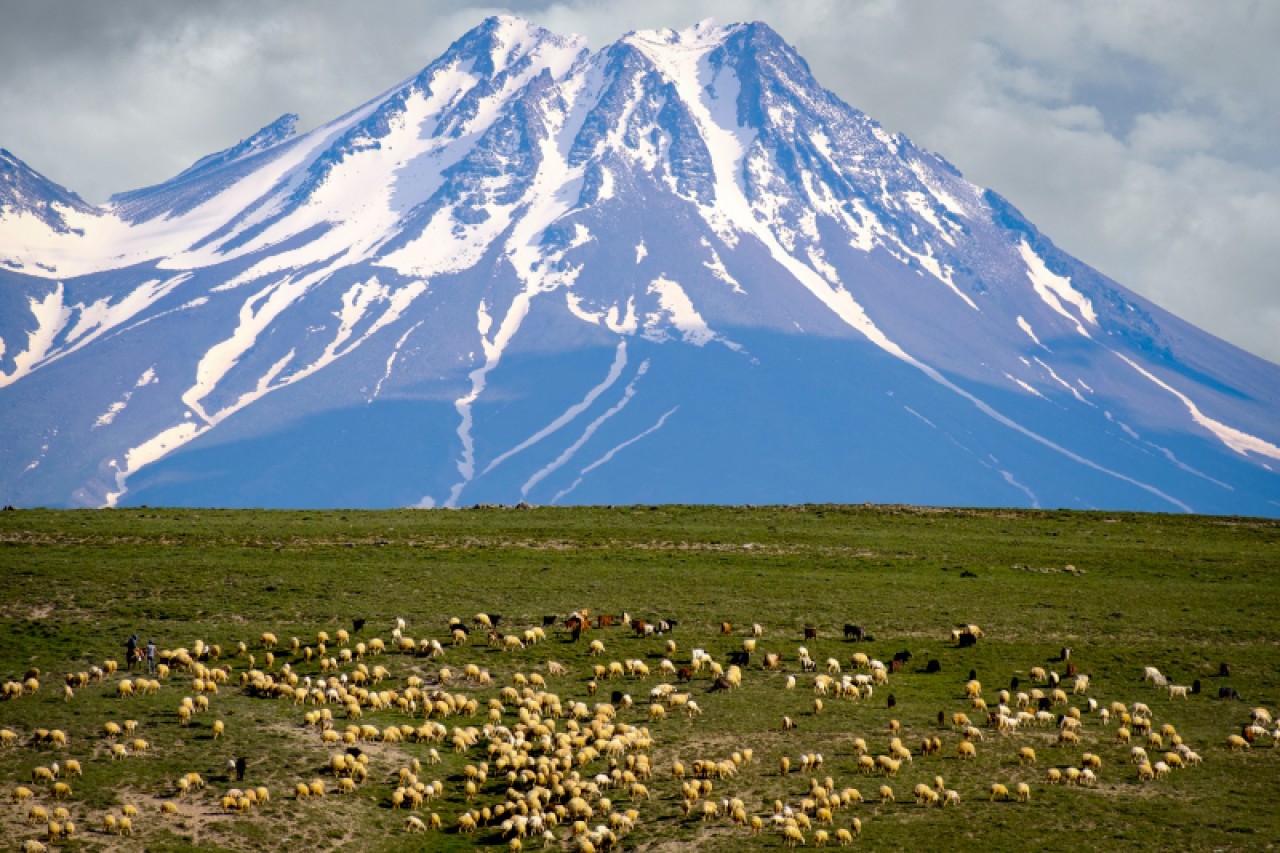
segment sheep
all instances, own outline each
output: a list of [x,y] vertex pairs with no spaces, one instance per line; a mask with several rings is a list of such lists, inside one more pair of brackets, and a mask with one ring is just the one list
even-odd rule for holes
[[1246,751],[1250,749],[1250,745],[1246,739],[1239,735],[1233,734],[1227,737],[1227,746],[1229,750],[1234,752],[1239,751]]
[[1035,765],[1037,758],[1035,751],[1032,747],[1026,746],[1028,747],[1022,747],[1019,752],[1019,763],[1026,765]]
[[63,799],[70,798],[73,792],[71,786],[65,782],[57,782],[53,784],[52,793],[53,799]]
[[1016,787],[1016,800],[1019,802],[1029,802],[1031,799],[1031,791],[1029,785],[1025,782],[1019,782]]
[[977,755],[976,747],[972,741],[964,740],[957,744],[957,754],[959,759],[963,761],[975,759]]
[[889,785],[881,785],[879,789],[879,800],[880,804],[884,804],[896,802],[893,789]]
[[1005,800],[1009,799],[1009,792],[1006,785],[999,783],[992,783],[990,787],[990,801]]
[[1190,689],[1188,685],[1169,684],[1167,687],[1170,699],[1179,698],[1187,699],[1189,694]]

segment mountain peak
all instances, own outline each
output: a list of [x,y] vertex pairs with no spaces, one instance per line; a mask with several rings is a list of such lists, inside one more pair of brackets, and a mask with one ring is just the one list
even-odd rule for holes
[[586,49],[586,39],[578,35],[560,36],[523,18],[509,15],[495,15],[488,18],[453,43],[445,55],[472,60],[474,72],[490,76],[498,73],[544,44]]
[[174,178],[181,179],[212,170],[226,164],[248,157],[293,138],[296,134],[296,127],[299,117],[293,113],[286,113],[248,137],[223,151],[205,156]]
[[92,215],[97,213],[96,209],[84,202],[77,194],[46,178],[8,150],[0,148],[0,219],[7,215],[27,213],[33,216],[58,233],[67,233],[71,231],[61,208],[72,210]]

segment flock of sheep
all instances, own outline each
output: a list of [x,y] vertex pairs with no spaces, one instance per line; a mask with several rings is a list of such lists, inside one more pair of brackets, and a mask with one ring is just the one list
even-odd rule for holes
[[[819,662],[806,647],[818,634],[810,627],[788,651],[763,652],[765,627],[721,625],[718,657],[671,624],[578,613],[508,632],[491,613],[442,623],[440,637],[414,637],[403,618],[388,626],[389,637],[367,636],[363,625],[285,640],[271,632],[225,647],[195,639],[189,648],[160,651],[154,677],[134,676],[110,660],[59,679],[58,699],[78,703],[87,694],[110,698],[115,714],[70,732],[11,723],[0,729],[0,751],[21,751],[24,778],[9,781],[10,833],[30,853],[88,834],[122,839],[198,813],[244,816],[268,809],[311,808],[322,798],[363,794],[385,807],[385,828],[415,835],[450,831],[519,850],[531,845],[588,852],[620,848],[648,815],[678,811],[687,825],[777,839],[788,846],[852,845],[880,809],[909,800],[921,808],[961,808],[971,799],[1028,803],[1060,784],[1093,788],[1105,781],[1158,784],[1180,772],[1194,773],[1208,744],[1187,744],[1172,721],[1157,721],[1148,703],[1156,696],[1186,700],[1193,691],[1147,667],[1140,696],[1103,701],[1063,649],[1063,673],[1033,665],[1005,688],[993,689],[974,676],[958,680],[952,706],[910,744],[907,727],[890,715],[883,729],[838,743],[846,779],[836,782],[835,753],[781,754],[773,767],[757,763],[753,745],[692,757],[662,740],[672,726],[697,727],[720,695],[752,682],[779,695],[776,727],[761,745],[798,738],[812,718],[838,712],[839,703],[873,703],[895,715],[894,685],[912,655],[904,652],[886,664],[861,650]],[[228,721],[218,714],[230,697],[277,703],[315,754],[314,768],[299,775],[227,752]],[[141,761],[195,728],[207,736],[185,739],[193,766],[137,800],[101,811],[76,800],[85,770],[105,778],[114,762]],[[1242,752],[1280,739],[1268,709],[1255,706],[1215,745]],[[43,674],[33,670],[4,683],[1,720],[16,721],[18,705],[51,699]],[[984,788],[947,784],[946,774],[988,751],[1010,758]],[[141,724],[130,709],[142,695],[172,697],[171,712]],[[743,780],[773,774],[790,795],[763,802]],[[983,634],[977,625],[965,625],[950,635],[956,646],[972,646]],[[1026,778],[1048,748],[1054,756],[1034,787]],[[550,640],[567,664],[530,651]],[[247,769],[275,786],[243,783]],[[866,637],[861,627],[845,626],[848,641]],[[226,784],[211,791],[205,777]]]

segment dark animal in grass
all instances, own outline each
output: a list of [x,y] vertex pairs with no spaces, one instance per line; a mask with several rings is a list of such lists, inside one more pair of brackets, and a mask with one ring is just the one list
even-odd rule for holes
[[615,706],[622,703],[624,694],[622,690],[613,690],[611,693],[610,702]]
[[1223,678],[1231,677],[1231,669],[1229,663],[1220,663],[1218,673],[1218,677]]
[[1072,677],[1076,676],[1078,672],[1076,664],[1072,662],[1067,664],[1067,676]]
[[1202,687],[1200,679],[1195,679],[1191,686],[1191,693],[1193,694],[1200,695]]
[[968,680],[973,681],[977,680],[977,676],[976,669],[970,669],[968,676]]
[[1238,693],[1233,687],[1224,686],[1219,688],[1218,694],[1218,698],[1221,699],[1239,700],[1241,698]]
[[228,762],[228,767],[229,775],[233,781],[242,781],[245,777],[247,762],[244,757],[233,757]]
[[750,659],[750,654],[746,651],[731,651],[728,656],[728,662],[732,665],[745,666],[749,665]]
[[898,673],[902,671],[904,662],[896,658],[890,661],[890,671],[893,673]]
[[345,750],[346,754],[351,756],[353,758],[358,760],[363,753],[363,752],[359,747],[351,746]]
[[597,616],[597,628],[611,627],[615,622],[615,615],[602,613]]
[[945,711],[940,710],[937,715],[937,722],[940,727],[945,726]]
[[844,625],[843,632],[845,640],[858,641],[863,641],[866,637],[865,629],[861,625],[847,624]]
[[488,614],[490,620],[490,624],[495,627],[500,623],[503,618],[501,614]]
[[366,623],[366,618],[355,618],[353,621],[353,634],[358,633],[362,630]]
[[1010,683],[1010,688],[1009,688],[1011,692],[1016,692],[1020,685],[1020,679],[1016,676],[1012,676]]
[[708,692],[714,692],[730,690],[732,686],[728,679],[722,676],[715,679],[712,685],[708,688]]
[[926,663],[925,673],[932,674],[941,672],[941,665],[939,659],[931,659]]
[[677,675],[678,680],[683,682],[692,680],[693,674],[693,670],[689,665],[678,668]]
[[958,638],[958,646],[961,648],[971,647],[976,645],[977,641],[977,637],[973,634],[968,632],[962,632]]
[[554,626],[558,617],[553,614],[548,615],[543,615],[542,620],[542,625],[544,628]]
[[1049,711],[1052,707],[1052,700],[1048,697],[1041,697],[1038,702],[1038,711]]
[[817,631],[816,627],[810,626],[805,626],[803,629],[803,636],[804,640],[817,640]]
[[891,693],[887,698],[887,708],[891,709],[895,707],[897,703],[896,697]]
[[910,661],[914,655],[908,650],[903,650],[898,652],[893,656],[893,660],[905,663]]

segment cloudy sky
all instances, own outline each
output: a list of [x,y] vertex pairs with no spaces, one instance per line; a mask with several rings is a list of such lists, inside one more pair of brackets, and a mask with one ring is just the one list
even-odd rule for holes
[[1076,0],[1070,3],[1029,0],[518,0],[506,4],[443,0],[275,0],[208,0],[199,3],[135,0],[0,0],[0,145],[92,202],[170,177],[206,153],[229,146],[286,112],[298,112],[302,131],[343,113],[418,71],[487,14],[516,13],[560,33],[584,33],[595,50],[634,28],[687,27],[701,19],[767,21],[806,57],[820,82],[852,105],[953,162],[971,181],[1002,193],[1066,250],[1173,312],[1242,347],[1280,364],[1280,86],[1280,3],[1261,0]]

